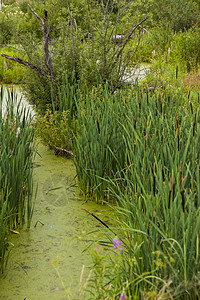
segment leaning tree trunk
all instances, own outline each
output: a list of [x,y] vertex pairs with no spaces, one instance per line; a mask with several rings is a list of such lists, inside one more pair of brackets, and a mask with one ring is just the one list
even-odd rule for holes
[[28,6],[33,14],[35,15],[40,22],[43,35],[43,41],[44,47],[43,45],[44,50],[45,58],[44,56],[46,70],[43,70],[43,69],[42,65],[39,64],[38,66],[28,61],[26,61],[18,57],[12,57],[5,54],[1,54],[1,56],[7,59],[12,60],[29,68],[30,69],[34,70],[41,74],[43,76],[50,77],[50,78],[52,82],[55,78],[55,74],[54,74],[52,65],[50,53],[49,48],[49,38],[48,19],[48,14],[47,10],[44,10],[44,20],[34,11],[30,5],[28,5]]

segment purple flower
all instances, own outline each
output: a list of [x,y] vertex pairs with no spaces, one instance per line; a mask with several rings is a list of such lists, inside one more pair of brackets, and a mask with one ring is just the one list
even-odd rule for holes
[[99,248],[95,248],[94,250],[98,253],[100,253],[100,252]]
[[123,292],[122,292],[119,299],[122,300],[124,300],[126,297],[125,293]]
[[115,251],[116,252],[120,254],[121,254],[122,251],[124,251],[124,247],[123,249],[122,244],[120,240],[116,237],[113,239],[113,247]]

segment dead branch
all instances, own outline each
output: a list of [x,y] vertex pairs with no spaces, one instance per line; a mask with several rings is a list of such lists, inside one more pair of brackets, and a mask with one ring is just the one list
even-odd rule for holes
[[43,29],[44,26],[44,23],[42,19],[32,8],[28,3],[28,6],[31,11],[37,18],[41,23]]
[[59,150],[59,151],[67,153],[69,155],[73,156],[74,155],[72,151],[67,150],[63,148],[58,147],[54,145],[52,146],[55,150]]
[[37,66],[33,65],[32,64],[17,57],[12,57],[5,54],[1,54],[1,56],[6,58],[7,59],[12,60],[29,68],[30,69],[35,70],[44,76],[47,76],[47,73],[46,73],[39,68]]
[[131,37],[133,33],[137,28],[138,27],[143,23],[150,17],[148,15],[147,17],[133,27],[127,37],[119,51],[116,57],[118,59],[125,47]]
[[49,34],[48,25],[48,13],[46,9],[44,11],[44,20],[35,12],[29,4],[28,5],[28,6],[31,11],[36,17],[40,22],[41,23],[41,27],[43,35],[44,46],[45,58],[45,64],[51,78],[52,79],[56,78],[55,77],[52,66],[51,59],[49,51],[49,42],[48,38]]

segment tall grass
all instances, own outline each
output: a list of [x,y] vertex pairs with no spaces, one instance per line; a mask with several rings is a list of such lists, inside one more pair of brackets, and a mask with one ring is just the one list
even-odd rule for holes
[[199,150],[200,138],[200,117],[198,105],[198,92],[193,100],[185,98],[181,90],[174,94],[169,91],[158,91],[151,94],[148,89],[141,91],[139,87],[133,90],[112,94],[107,87],[100,95],[91,92],[83,101],[77,103],[77,132],[73,145],[74,159],[78,176],[80,189],[87,195],[93,196],[98,202],[106,200],[111,203],[115,203],[122,229],[125,254],[117,271],[120,275],[117,280],[114,270],[115,262],[110,264],[109,274],[105,271],[103,276],[107,277],[107,285],[101,285],[100,289],[107,287],[107,296],[112,297],[120,295],[120,290],[124,290],[130,299],[136,298],[161,297],[171,298],[178,297],[182,299],[199,297],[199,279],[200,259],[199,252],[200,244],[199,240],[200,224],[200,184],[199,180],[200,172],[200,154]]
[[4,271],[5,260],[4,260],[8,243],[8,239],[9,229],[21,228],[26,221],[28,229],[29,228],[33,211],[33,207],[32,196],[33,192],[32,171],[32,164],[35,152],[34,145],[34,128],[30,125],[31,121],[30,113],[23,107],[22,107],[20,99],[17,99],[17,95],[12,90],[5,93],[5,90],[1,86],[0,101],[0,171],[0,185],[1,189],[0,204],[0,261],[1,271]]
[[[175,90],[168,87],[164,90],[155,89],[153,93],[136,85],[133,89],[124,89],[113,93],[108,86],[88,91],[86,84],[74,86],[65,85],[59,93],[59,112],[53,107],[56,118],[54,124],[62,128],[61,118],[63,111],[67,112],[67,122],[70,135],[73,158],[76,168],[80,192],[86,196],[94,198],[98,204],[106,202],[114,207],[119,218],[119,230],[124,249],[124,256],[117,260],[103,255],[94,262],[94,277],[89,282],[88,287],[94,299],[114,299],[125,295],[129,299],[170,299],[174,298],[183,299],[199,297],[200,278],[199,274],[200,260],[199,250],[200,246],[199,238],[200,226],[200,154],[199,150],[200,138],[200,131],[199,94],[194,92],[187,97],[179,87]],[[110,241],[113,237],[113,231],[110,231]]]

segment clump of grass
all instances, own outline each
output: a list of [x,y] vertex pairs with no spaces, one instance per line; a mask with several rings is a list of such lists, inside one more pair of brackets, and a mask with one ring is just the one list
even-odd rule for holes
[[5,96],[3,87],[1,87],[0,100],[0,167],[0,186],[1,190],[0,213],[0,261],[1,271],[4,272],[5,258],[8,242],[8,229],[13,229],[24,226],[25,220],[29,229],[33,210],[33,203],[31,199],[33,194],[32,170],[32,164],[35,152],[34,145],[34,129],[31,125],[31,120],[30,113],[26,109],[22,107],[21,102],[13,91],[7,91],[7,95]]

